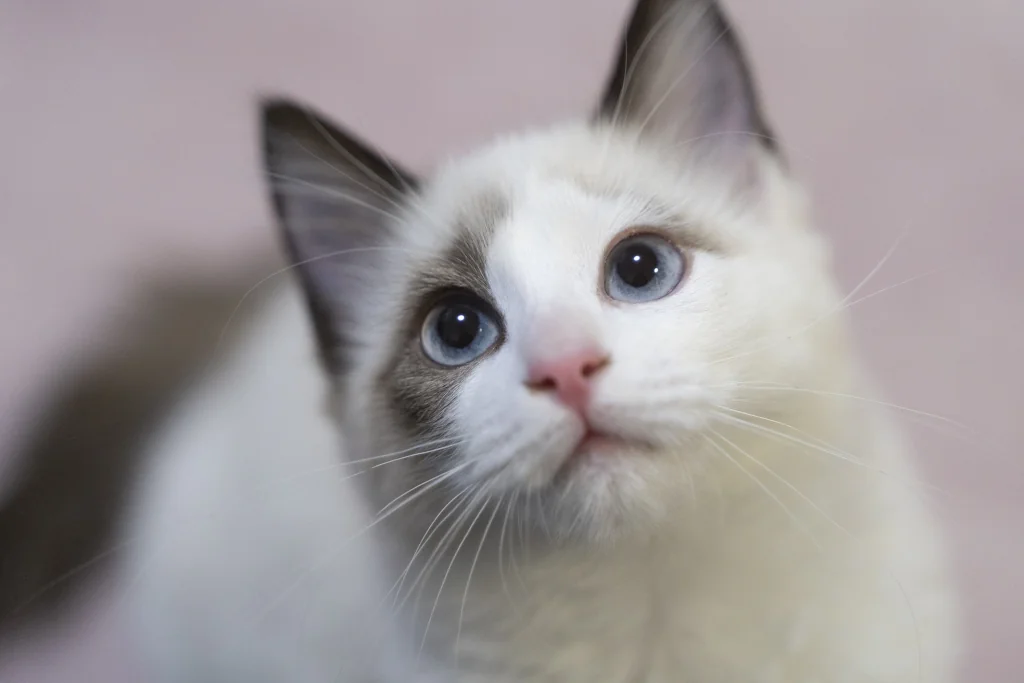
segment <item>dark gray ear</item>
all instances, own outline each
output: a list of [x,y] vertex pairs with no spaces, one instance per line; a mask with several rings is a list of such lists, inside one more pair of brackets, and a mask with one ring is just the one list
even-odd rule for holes
[[600,118],[643,128],[644,132],[659,136],[663,141],[726,154],[747,150],[756,145],[773,152],[777,152],[775,138],[762,113],[753,77],[747,65],[743,49],[720,4],[715,0],[637,0],[620,48],[619,55],[600,106]]
[[386,249],[403,206],[418,185],[414,177],[307,108],[283,99],[264,100],[261,109],[264,163],[274,205],[290,259],[295,265],[305,290],[323,357],[330,371],[341,373],[345,368],[347,347],[351,342],[351,302],[361,295],[361,287],[370,286],[382,249]]

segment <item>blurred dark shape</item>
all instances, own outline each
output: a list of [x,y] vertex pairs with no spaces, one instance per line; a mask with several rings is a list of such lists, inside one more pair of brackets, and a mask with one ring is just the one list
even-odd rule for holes
[[128,318],[111,332],[103,351],[74,365],[72,372],[62,379],[29,430],[17,460],[18,470],[0,502],[0,634],[56,615],[116,556],[116,530],[142,460],[142,446],[188,387],[233,340],[270,282],[250,294],[239,308],[240,299],[270,269],[247,267],[241,276],[187,277],[149,285],[128,307]]

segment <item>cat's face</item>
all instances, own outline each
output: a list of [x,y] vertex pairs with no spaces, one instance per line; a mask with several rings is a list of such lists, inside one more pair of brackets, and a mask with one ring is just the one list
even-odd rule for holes
[[[708,2],[640,2],[629,32],[649,36],[647,58],[625,48],[617,72],[632,73],[625,86],[613,79],[600,121],[507,139],[417,181],[302,109],[279,103],[267,107],[268,161],[279,188],[277,199],[296,261],[312,259],[302,270],[328,367],[340,379],[342,420],[358,459],[394,452],[398,459],[381,460],[377,481],[387,499],[408,491],[441,505],[453,500],[499,503],[558,534],[600,537],[656,522],[691,502],[705,475],[745,477],[743,463],[721,464],[730,442],[729,410],[786,419],[786,402],[763,386],[808,384],[826,367],[839,341],[829,317],[838,305],[818,240],[803,225],[802,207],[765,135],[750,83],[732,36],[712,30],[725,22]],[[690,85],[676,77],[697,66]]]

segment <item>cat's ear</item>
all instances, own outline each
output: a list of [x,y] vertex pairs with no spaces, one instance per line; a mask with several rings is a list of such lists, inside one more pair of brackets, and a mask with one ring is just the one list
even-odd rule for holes
[[777,149],[775,138],[762,112],[756,86],[742,47],[718,0],[637,0],[620,46],[619,53],[599,108],[599,118],[634,127],[669,144],[686,145],[732,158],[757,146],[774,153]]
[[306,107],[283,99],[265,99],[260,106],[265,171],[289,258],[295,266],[306,295],[323,357],[330,371],[340,373],[345,369],[347,348],[352,342],[352,302],[372,285],[380,253],[393,235],[399,212],[417,188],[417,179]]

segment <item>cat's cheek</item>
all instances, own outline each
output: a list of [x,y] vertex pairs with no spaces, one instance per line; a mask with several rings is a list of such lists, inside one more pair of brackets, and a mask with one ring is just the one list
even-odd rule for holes
[[451,409],[451,418],[462,444],[460,450],[467,466],[460,477],[470,484],[480,483],[504,467],[514,446],[515,437],[520,431],[519,426],[521,409],[512,379],[512,370],[507,362],[497,354],[492,358],[485,359],[476,366],[459,388]]

